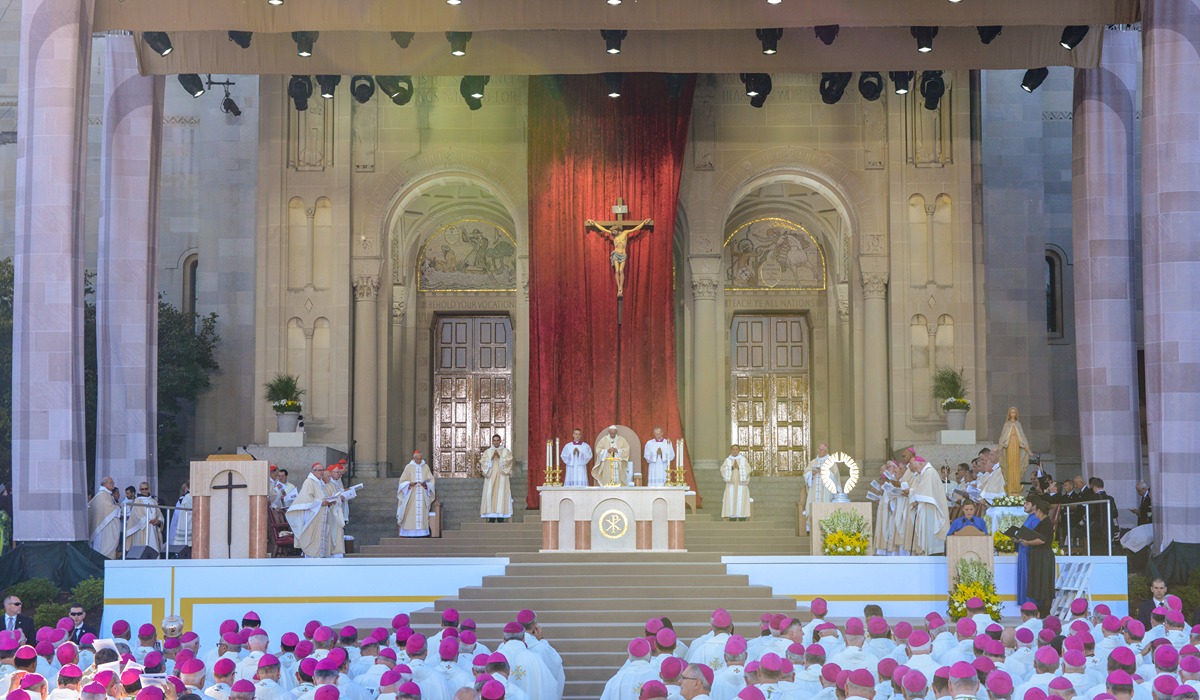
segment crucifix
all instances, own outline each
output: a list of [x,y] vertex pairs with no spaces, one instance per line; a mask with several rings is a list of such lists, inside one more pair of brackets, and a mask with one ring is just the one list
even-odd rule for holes
[[651,218],[636,222],[627,220],[628,207],[619,196],[611,210],[616,220],[604,221],[587,220],[584,225],[588,231],[594,230],[601,236],[609,240],[613,247],[610,256],[610,263],[615,272],[618,304],[618,323],[620,323],[620,308],[622,304],[626,262],[628,257],[627,248],[629,241],[644,232],[653,230],[655,224]]
[[233,489],[249,488],[247,484],[233,484],[233,471],[227,471],[227,485],[215,485],[211,488],[215,490],[224,490],[227,494],[227,555],[232,558],[232,533],[233,511]]

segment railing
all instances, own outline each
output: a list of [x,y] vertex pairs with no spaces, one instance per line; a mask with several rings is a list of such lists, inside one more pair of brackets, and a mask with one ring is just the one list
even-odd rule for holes
[[[184,512],[191,513],[192,508],[174,506],[156,505],[155,508],[160,511],[164,511],[163,544],[162,549],[156,558],[167,559],[170,552],[171,543],[169,540],[171,535],[169,526],[174,512]],[[121,511],[121,537],[120,542],[121,560],[127,560],[127,535],[128,523],[132,506],[141,504],[124,503],[120,505]],[[159,527],[149,525],[147,527]]]
[[1108,556],[1112,554],[1113,533],[1112,528],[1113,519],[1112,506],[1112,501],[1105,499],[1098,500],[1073,502],[1062,504],[1067,520],[1066,525],[1066,539],[1065,548],[1068,556],[1076,554],[1071,530],[1074,509],[1082,507],[1084,516],[1084,535],[1083,539],[1086,544],[1085,556],[1092,556],[1092,536],[1091,517],[1092,506],[1105,505],[1105,523],[1106,537],[1101,555]]

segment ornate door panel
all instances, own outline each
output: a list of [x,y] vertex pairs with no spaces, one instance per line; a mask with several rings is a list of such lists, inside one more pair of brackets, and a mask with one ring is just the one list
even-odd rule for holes
[[756,472],[775,474],[801,471],[809,460],[810,430],[810,395],[807,320],[802,316],[747,316],[735,316],[732,327],[731,426],[734,437]]
[[478,475],[478,458],[481,450],[489,446],[492,434],[499,434],[507,445],[511,446],[511,324],[508,317],[496,316],[445,317],[435,320],[433,435],[432,465],[437,477],[465,477]]

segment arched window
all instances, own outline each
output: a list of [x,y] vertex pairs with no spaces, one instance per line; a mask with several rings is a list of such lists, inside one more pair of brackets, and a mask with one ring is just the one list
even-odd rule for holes
[[196,312],[198,307],[198,254],[191,254],[185,260],[183,266],[183,284],[181,309],[186,313]]
[[1048,249],[1045,254],[1045,288],[1048,338],[1059,339],[1064,336],[1063,285],[1063,274],[1062,257],[1057,251]]

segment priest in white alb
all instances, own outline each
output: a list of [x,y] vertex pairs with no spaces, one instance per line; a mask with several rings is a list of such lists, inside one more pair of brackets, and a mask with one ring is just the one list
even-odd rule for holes
[[427,537],[431,535],[430,522],[430,512],[435,493],[435,480],[431,469],[422,457],[420,450],[414,450],[412,459],[405,467],[400,478],[397,493],[398,505],[396,515],[400,537]]
[[750,466],[746,457],[740,454],[740,448],[736,444],[731,446],[731,453],[723,462],[720,469],[721,475],[726,484],[723,499],[721,517],[731,520],[747,520],[750,516],[750,498],[748,486],[751,470]]
[[500,435],[492,435],[492,445],[482,453],[480,461],[480,468],[484,478],[481,502],[480,517],[492,522],[499,522],[512,517],[512,498],[510,480],[513,470],[513,456],[511,450],[504,446]]
[[92,548],[107,558],[112,559],[117,556],[121,538],[120,509],[117,502],[117,493],[113,479],[107,476],[102,479],[95,495],[89,502],[88,507],[89,524],[91,533],[90,542]]
[[340,499],[329,482],[329,475],[324,465],[314,462],[310,473],[301,486],[295,500],[286,512],[286,517],[294,535],[295,546],[300,549],[305,557],[313,558],[342,557],[345,551],[344,526]]
[[945,551],[945,537],[949,524],[948,505],[937,469],[923,460],[915,458],[908,464],[914,475],[910,483],[909,495],[911,523],[911,543],[908,549],[911,554],[917,556],[929,556],[941,554]]
[[[619,434],[615,425],[609,427],[606,433],[601,436],[597,442],[595,450],[596,461],[591,473],[598,483],[607,484],[614,479],[620,483],[627,486],[633,485],[633,467],[630,457],[630,446],[627,440]],[[613,468],[617,470],[614,476]]]
[[648,473],[647,486],[665,486],[668,479],[668,470],[672,461],[677,457],[670,440],[665,439],[663,430],[660,426],[653,429],[654,438],[646,442],[643,455],[648,465]]
[[139,486],[137,495],[131,502],[129,508],[129,516],[126,523],[125,538],[126,551],[139,546],[149,547],[157,552],[162,552],[163,541],[161,529],[164,523],[162,513],[156,501],[151,495],[148,482],[142,482]]
[[170,553],[177,558],[190,558],[190,549],[192,545],[192,510],[193,498],[190,492],[190,481],[185,481],[181,486],[181,494],[175,505],[176,509],[170,514],[166,542]]
[[806,527],[811,528],[811,515],[814,503],[821,503],[830,501],[831,495],[823,483],[823,475],[827,467],[833,463],[828,451],[828,446],[824,443],[820,443],[817,448],[817,457],[810,462],[805,470],[804,475],[807,491],[805,511],[806,521]]
[[593,455],[592,447],[582,440],[582,431],[576,427],[573,432],[573,439],[562,447],[560,456],[565,468],[564,487],[588,487],[587,472],[587,465],[591,462]]
[[994,450],[979,457],[980,463],[980,472],[977,478],[981,498],[989,503],[1007,495],[1006,478],[1002,465],[996,460],[994,456],[998,450]]

